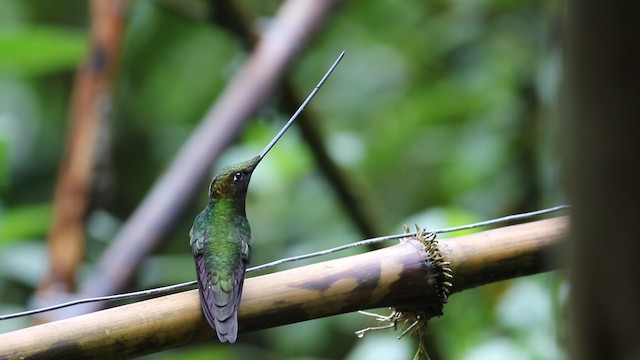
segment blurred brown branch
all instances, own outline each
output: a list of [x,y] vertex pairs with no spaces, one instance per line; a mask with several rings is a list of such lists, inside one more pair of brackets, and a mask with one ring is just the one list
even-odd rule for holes
[[[240,309],[240,332],[248,332],[363,309],[390,306],[419,311],[436,300],[433,282],[434,270],[420,241],[410,240],[388,248],[247,279]],[[0,353],[10,358],[27,357],[61,357],[77,359],[126,358],[159,351],[213,338],[215,334],[202,315],[197,290],[192,290],[20,330],[0,335]],[[437,245],[445,261],[450,261],[453,274],[453,291],[457,292],[491,282],[556,269],[563,265],[550,254],[556,254],[568,231],[568,218],[560,217],[496,229],[440,241]]]
[[85,245],[85,218],[88,204],[99,133],[107,113],[119,61],[123,30],[125,1],[93,0],[91,4],[91,23],[90,50],[86,59],[77,71],[70,109],[67,146],[59,172],[55,193],[53,225],[48,237],[49,256],[50,262],[48,276],[41,284],[39,296],[46,297],[48,292],[68,292],[74,290],[76,270],[83,261]]
[[[100,260],[96,270],[82,289],[82,298],[119,292],[131,278],[141,260],[154,249],[182,212],[206,178],[212,165],[227,145],[231,143],[251,116],[262,104],[286,72],[288,68],[303,48],[324,23],[339,1],[335,0],[290,0],[283,3],[269,28],[236,76],[227,87],[185,144],[165,173],[157,182],[117,235]],[[93,309],[100,308],[100,304],[93,304]]]

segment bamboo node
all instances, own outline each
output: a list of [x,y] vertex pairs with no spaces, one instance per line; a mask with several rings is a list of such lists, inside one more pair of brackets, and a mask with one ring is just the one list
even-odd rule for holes
[[[427,256],[426,262],[429,269],[433,274],[435,294],[434,301],[430,301],[427,305],[426,310],[426,316],[430,318],[443,315],[443,309],[448,300],[450,289],[453,285],[454,278],[452,270],[449,262],[444,260],[437,245],[436,233],[425,229],[416,224],[416,235],[410,238],[413,240],[419,241],[424,247],[425,252]],[[405,225],[405,233],[409,228]]]
[[[427,256],[425,261],[430,274],[434,280],[433,284],[435,292],[433,300],[427,304],[425,311],[411,312],[413,311],[401,311],[391,307],[392,312],[387,316],[365,311],[358,311],[364,315],[373,317],[378,321],[386,324],[369,327],[354,332],[358,338],[362,338],[368,331],[374,331],[392,329],[397,330],[399,322],[408,325],[397,338],[400,339],[407,334],[413,335],[417,333],[419,337],[419,346],[416,354],[416,358],[429,358],[425,345],[425,337],[428,320],[433,317],[442,315],[444,305],[447,302],[450,289],[453,285],[453,273],[450,267],[450,263],[444,260],[437,245],[436,233],[422,228],[416,224],[416,235],[404,237],[399,240],[400,242],[412,240],[416,240],[424,246],[424,250]],[[410,234],[410,228],[405,224],[403,228],[405,234]]]

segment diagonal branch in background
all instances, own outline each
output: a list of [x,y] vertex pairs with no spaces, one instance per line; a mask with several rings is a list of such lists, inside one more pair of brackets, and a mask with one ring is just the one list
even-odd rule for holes
[[[388,248],[247,279],[239,313],[240,332],[248,332],[363,309],[389,306],[420,310],[439,300],[433,288],[435,270],[428,260],[423,244],[413,239]],[[208,326],[202,313],[197,290],[192,290],[24,329],[0,335],[0,353],[10,357],[65,357],[77,359],[106,359],[138,356],[213,338],[215,334]],[[506,227],[439,241],[437,247],[444,260],[449,263],[454,276],[452,289],[454,293],[495,281],[557,269],[564,265],[555,257],[568,231],[568,219],[564,217],[550,219]]]
[[[83,287],[81,297],[89,297],[120,292],[132,277],[140,261],[156,247],[166,232],[170,229],[206,178],[212,165],[225,148],[240,131],[243,125],[262,104],[279,81],[302,48],[322,25],[339,2],[335,0],[289,0],[282,5],[267,32],[239,72],[223,92],[166,171],[120,231],[101,258],[96,270]],[[101,307],[97,303],[83,309],[90,312]],[[77,314],[77,310],[70,313]]]
[[[322,123],[314,115],[312,109],[308,109],[297,119],[302,136],[310,150],[318,166],[335,192],[338,199],[364,238],[372,238],[383,233],[377,224],[381,223],[374,215],[375,211],[370,199],[357,191],[357,187],[352,184],[328,153],[324,144],[318,124]],[[252,22],[241,7],[238,1],[230,0],[216,1],[212,19],[247,44],[248,48],[254,47],[260,38],[251,25]],[[283,94],[286,111],[291,114],[301,102],[301,100],[290,81],[285,81],[283,87]],[[371,245],[372,249],[377,247]]]
[[[344,173],[331,157],[327,151],[318,125],[320,120],[315,119],[313,109],[308,109],[302,117],[298,120],[301,133],[307,145],[310,149],[319,167],[336,194],[343,207],[364,238],[371,238],[380,235],[382,231],[377,224],[382,222],[374,216],[377,212],[372,204],[371,197],[364,196],[362,192],[357,190],[354,182],[348,180]],[[284,95],[286,103],[286,108],[290,110],[295,108],[295,104],[298,100],[298,96],[289,82],[284,83]],[[370,249],[378,248],[378,244],[369,246]]]
[[59,173],[55,191],[53,224],[48,237],[48,243],[50,264],[47,278],[41,283],[38,295],[41,301],[58,292],[69,292],[74,290],[76,271],[83,259],[85,246],[85,218],[88,204],[99,133],[107,114],[112,91],[116,77],[123,32],[123,23],[124,1],[100,0],[92,0],[91,5],[91,39],[89,55],[77,71],[70,108],[68,138],[67,145]]

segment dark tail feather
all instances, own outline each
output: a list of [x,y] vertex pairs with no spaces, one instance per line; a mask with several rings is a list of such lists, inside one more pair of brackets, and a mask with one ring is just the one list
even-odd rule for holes
[[216,329],[217,335],[220,341],[233,343],[237,340],[238,326],[237,314],[243,286],[245,267],[246,266],[242,260],[240,266],[236,274],[236,285],[231,293],[216,294],[208,285],[208,275],[206,270],[204,258],[201,255],[196,258],[196,266],[201,304],[205,317],[212,328]]
[[237,338],[238,329],[237,312],[234,312],[231,317],[223,321],[215,320],[215,326],[218,337],[221,342],[229,341],[227,342],[234,343]]

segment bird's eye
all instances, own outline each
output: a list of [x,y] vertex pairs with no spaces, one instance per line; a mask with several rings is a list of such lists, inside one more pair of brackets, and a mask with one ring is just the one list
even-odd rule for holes
[[244,176],[242,172],[237,172],[236,174],[235,172],[233,179],[234,181],[238,181],[242,180]]

